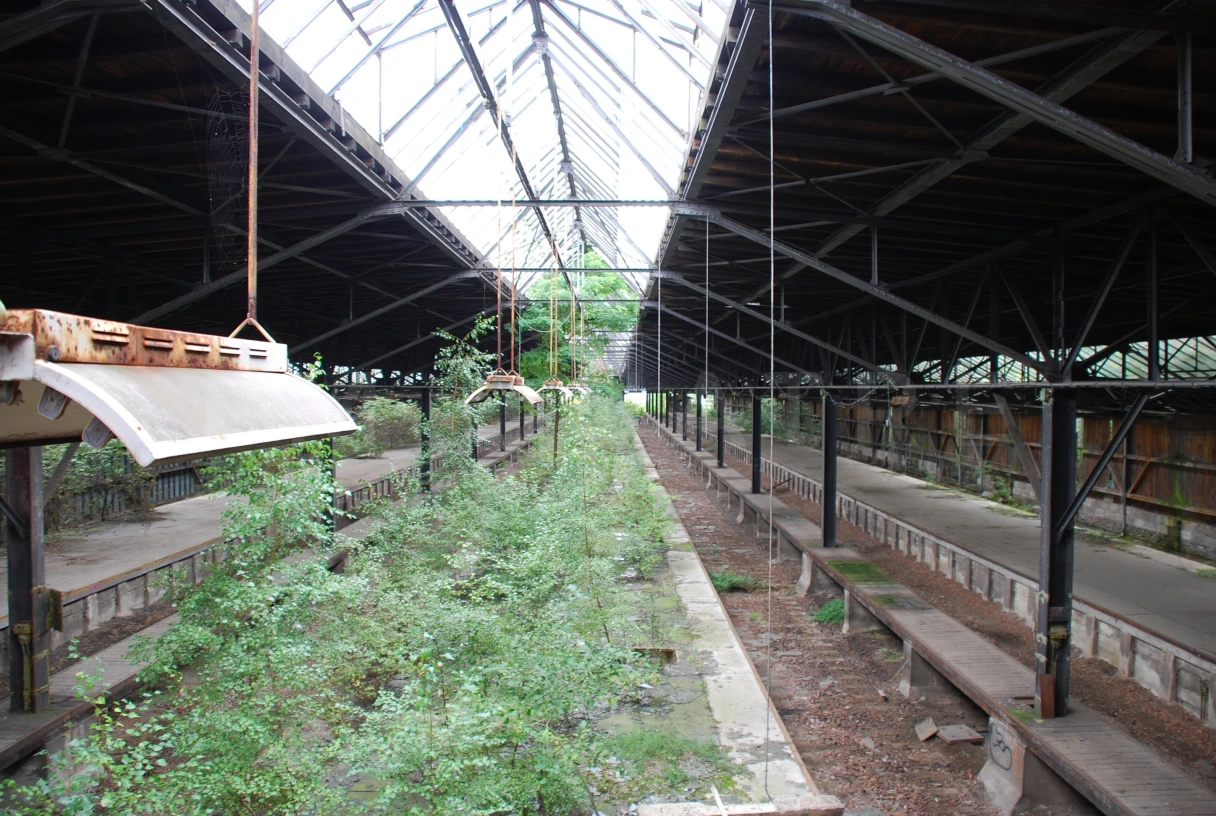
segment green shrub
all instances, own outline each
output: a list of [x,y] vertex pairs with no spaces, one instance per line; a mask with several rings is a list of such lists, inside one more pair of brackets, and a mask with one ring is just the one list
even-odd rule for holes
[[748,575],[732,571],[710,573],[710,580],[716,590],[720,592],[737,591],[752,591],[763,586],[762,582]]
[[353,458],[361,456],[378,456],[384,452],[383,446],[378,443],[376,439],[367,433],[365,428],[361,427],[356,433],[334,438],[334,453],[339,458]]
[[324,518],[334,491],[321,442],[238,454],[216,463],[217,485],[234,498],[225,514],[225,535],[237,540],[201,583],[175,594],[180,618],[154,643],[137,648],[135,658],[150,661],[142,676],[159,690],[142,699],[97,707],[97,725],[65,749],[64,762],[90,772],[59,776],[16,791],[3,791],[16,814],[207,814],[506,813],[533,816],[593,810],[584,770],[617,750],[622,775],[677,784],[715,756],[710,746],[670,737],[616,736],[596,727],[593,715],[637,696],[640,682],[658,682],[653,665],[639,665],[632,647],[646,638],[635,619],[637,594],[619,578],[623,569],[657,563],[667,521],[633,452],[633,424],[618,403],[591,396],[563,409],[561,456],[555,461],[546,443],[524,457],[514,472],[495,476],[466,456],[453,457],[449,484],[425,501],[398,503],[367,538],[353,543],[346,572],[329,573],[325,556],[335,544]]
[[844,603],[843,599],[836,598],[828,601],[819,610],[809,613],[814,621],[821,623],[839,623],[844,621]]
[[363,404],[358,411],[358,419],[364,428],[364,432],[385,449],[398,448],[417,443],[420,438],[419,434],[421,418],[420,408],[413,402],[401,402],[381,397],[377,397]]

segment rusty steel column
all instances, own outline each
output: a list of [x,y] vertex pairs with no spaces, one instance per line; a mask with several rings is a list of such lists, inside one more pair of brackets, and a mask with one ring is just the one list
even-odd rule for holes
[[42,457],[42,447],[11,448],[7,453],[6,482],[6,500],[13,517],[7,519],[8,613],[8,649],[10,668],[11,710],[29,712],[46,710],[49,706],[49,656],[48,595],[45,576],[44,507]]
[[688,434],[687,421],[688,417],[687,392],[685,391],[680,395],[681,417],[681,429],[683,441],[688,441]]
[[718,392],[715,397],[716,424],[717,432],[716,452],[717,454],[717,467],[720,469],[725,467],[725,452],[726,448],[725,429],[725,400],[723,392]]
[[696,426],[695,431],[696,451],[701,452],[703,448],[703,425],[702,402],[702,391],[696,390]]
[[525,400],[520,396],[519,403],[519,440],[521,443],[524,441],[526,433],[526,427],[525,423],[526,419],[525,414]]
[[761,469],[762,455],[761,430],[761,419],[762,407],[760,393],[753,390],[752,397],[752,420],[751,424],[752,446],[751,492],[759,495],[762,491]]
[[420,436],[420,479],[422,491],[430,493],[431,489],[431,392],[429,386],[422,391],[420,401],[420,410],[423,421]]
[[823,433],[822,437],[823,467],[823,474],[821,516],[821,525],[824,547],[836,547],[837,511],[837,432],[835,404],[830,392],[825,391],[823,402]]
[[499,424],[500,436],[500,452],[505,452],[506,448],[506,401],[505,392],[501,392],[504,394],[500,398]]
[[1036,612],[1036,701],[1040,716],[1045,719],[1066,715],[1070,682],[1070,652],[1074,551],[1074,526],[1071,520],[1062,525],[1076,492],[1076,394],[1070,389],[1055,389],[1042,408],[1040,559],[1038,602]]

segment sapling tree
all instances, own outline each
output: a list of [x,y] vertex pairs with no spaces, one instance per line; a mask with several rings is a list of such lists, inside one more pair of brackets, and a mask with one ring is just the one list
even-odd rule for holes
[[[469,459],[428,502],[403,501],[387,509],[382,522],[364,540],[344,543],[352,551],[344,574],[330,573],[322,553],[334,544],[322,515],[333,493],[323,446],[305,445],[235,455],[220,470],[231,501],[225,515],[226,555],[200,585],[184,589],[177,600],[181,620],[141,650],[150,691],[138,700],[98,705],[99,721],[86,737],[71,742],[62,760],[81,770],[4,794],[16,814],[353,814],[561,814],[599,808],[587,768],[614,754],[629,762],[613,785],[635,800],[650,790],[654,777],[685,780],[679,763],[714,754],[713,745],[679,743],[664,752],[620,738],[597,726],[597,720],[656,678],[656,669],[633,651],[654,636],[643,629],[626,573],[643,574],[658,561],[666,519],[632,453],[632,426],[621,405],[593,395],[568,409],[568,448],[556,470],[548,456],[526,456],[515,472],[497,477]],[[447,356],[440,380],[453,396],[478,373],[478,357],[467,350]]]

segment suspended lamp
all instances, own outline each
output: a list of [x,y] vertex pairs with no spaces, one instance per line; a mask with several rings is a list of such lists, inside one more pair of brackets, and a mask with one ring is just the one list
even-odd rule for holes
[[337,401],[320,387],[288,371],[287,347],[283,344],[161,329],[36,309],[4,310],[0,304],[0,447],[7,448],[84,441],[97,448],[116,436],[143,467],[255,448],[353,433],[358,427]]
[[[502,270],[500,252],[496,283],[497,297],[497,368],[487,376],[484,383],[466,397],[465,406],[483,402],[493,393],[515,392],[534,409],[545,401],[537,392],[527,385],[523,377],[515,372],[515,300],[516,278],[515,274],[516,220],[513,216],[512,222],[511,283],[510,318],[511,322],[510,371],[503,369],[502,338],[503,323],[502,304]],[[515,192],[512,188],[512,213],[515,209]],[[501,236],[501,201],[498,208],[499,222]],[[513,146],[512,155],[514,164],[515,154]],[[502,127],[502,115],[498,122]]]

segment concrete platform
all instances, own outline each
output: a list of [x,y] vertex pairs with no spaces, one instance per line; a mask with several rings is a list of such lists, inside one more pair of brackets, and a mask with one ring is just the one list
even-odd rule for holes
[[[804,561],[799,589],[835,584],[845,597],[845,634],[886,628],[904,640],[905,658],[899,690],[908,697],[930,696],[957,689],[991,715],[987,762],[980,777],[1001,813],[1014,815],[1041,804],[1072,805],[1081,795],[1110,816],[1216,816],[1216,796],[1153,751],[1081,704],[1071,703],[1069,716],[1047,721],[1038,720],[1028,705],[1034,694],[1034,674],[996,646],[932,606],[853,550],[846,548],[823,549],[820,538],[790,540]],[[694,472],[710,471],[710,484],[741,508],[741,524],[749,507],[759,524],[785,505],[767,495],[750,495],[750,482],[729,468],[717,469],[716,463],[699,456],[675,434],[663,430],[664,440],[682,454]]]
[[[916,478],[842,457],[838,457],[838,490],[948,541],[956,542],[975,554],[1037,581],[1039,550],[1039,519],[982,498],[942,488]],[[1106,539],[1078,530],[1075,567],[1075,596],[1118,615],[1164,637],[1191,646],[1216,660],[1216,582],[1160,561],[1117,549]],[[822,476],[823,458],[821,451],[791,443],[772,443],[772,458],[779,464],[815,480]],[[728,426],[727,440],[750,450],[750,436]],[[764,439],[765,458],[769,458],[769,439]]]
[[[128,659],[127,654],[135,638],[144,635],[155,637],[169,628],[179,617],[173,615],[87,659],[82,663],[52,676],[50,684],[50,709],[35,713],[0,711],[0,770],[4,779],[15,776],[23,782],[30,781],[47,766],[45,757],[29,756],[47,744],[48,735],[57,734],[60,744],[67,738],[81,735],[92,721],[93,707],[92,699],[105,691],[112,700],[134,692],[137,687],[135,676],[142,665]],[[103,682],[93,689],[84,692],[84,699],[78,697],[76,689],[79,682],[75,676],[81,672],[103,675]],[[24,759],[26,763],[18,769],[12,768]]]
[[688,624],[695,637],[696,656],[690,661],[698,665],[715,722],[718,742],[738,768],[735,772],[738,791],[747,801],[719,809],[716,805],[693,802],[638,806],[639,816],[700,816],[704,814],[788,814],[792,816],[841,816],[844,805],[835,797],[822,794],[811,778],[735,630],[684,527],[674,509],[640,440],[635,437],[636,449],[675,527],[663,538],[672,546],[664,555]]

